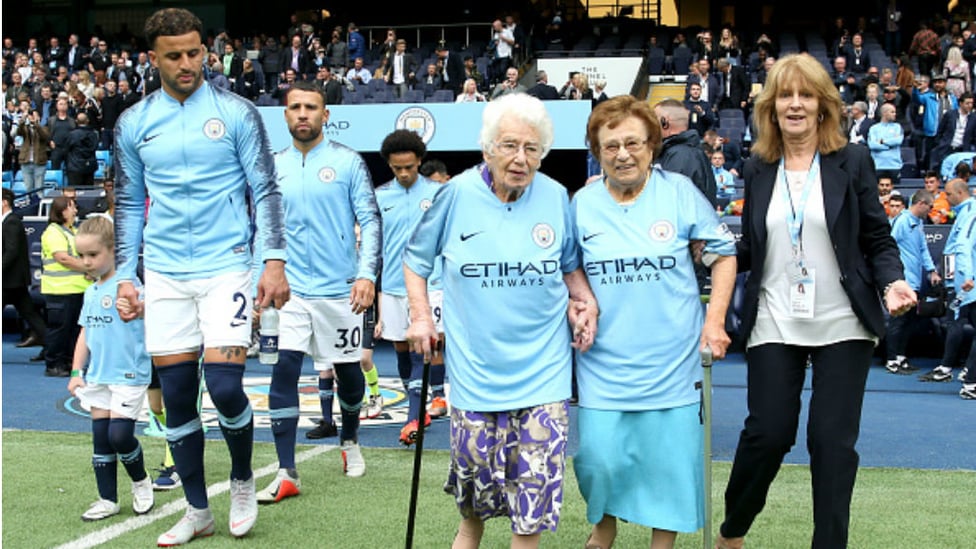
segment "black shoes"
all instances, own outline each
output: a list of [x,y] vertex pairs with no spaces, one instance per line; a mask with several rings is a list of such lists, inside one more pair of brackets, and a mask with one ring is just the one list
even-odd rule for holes
[[306,439],[317,439],[333,437],[337,436],[338,432],[337,425],[333,422],[328,422],[321,420],[317,426],[311,430],[305,433]]

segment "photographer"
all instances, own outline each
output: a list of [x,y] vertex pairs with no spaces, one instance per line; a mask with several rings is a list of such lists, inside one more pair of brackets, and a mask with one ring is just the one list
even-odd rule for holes
[[51,138],[48,127],[40,124],[40,112],[36,109],[31,109],[29,115],[17,126],[16,135],[23,139],[18,157],[20,168],[23,172],[23,178],[25,187],[28,192],[43,188],[44,180],[48,158],[48,144]]

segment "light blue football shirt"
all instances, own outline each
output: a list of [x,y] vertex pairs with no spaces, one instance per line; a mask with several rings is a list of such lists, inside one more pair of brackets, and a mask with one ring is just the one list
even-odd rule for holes
[[[356,151],[339,143],[326,139],[305,155],[291,145],[274,156],[284,205],[287,252],[286,274],[292,292],[302,297],[317,298],[347,298],[355,279],[365,279],[375,282],[379,266],[381,242],[381,224],[370,175],[363,159]],[[357,221],[361,229],[361,247],[357,252],[355,229]]]
[[441,188],[404,252],[404,264],[424,278],[432,274],[436,262],[443,262],[444,320],[446,339],[445,362],[451,383],[450,403],[462,410],[486,412],[512,410],[568,399],[571,392],[571,336],[567,318],[568,291],[562,277],[578,268],[578,257],[565,187],[539,172],[518,201],[503,204],[487,186],[481,166],[464,171]]
[[[382,221],[382,275],[380,286],[383,293],[394,296],[406,296],[403,274],[403,255],[405,247],[420,223],[425,211],[431,207],[434,196],[443,185],[420,175],[410,188],[405,188],[395,179],[377,188],[375,194]],[[429,280],[428,289],[437,289],[441,272],[435,271]]]
[[577,379],[580,406],[599,409],[632,411],[673,408],[697,402],[700,397],[694,383],[701,379],[699,344],[703,322],[703,312],[689,242],[693,240],[705,240],[705,251],[724,256],[735,256],[734,236],[720,221],[712,206],[687,176],[654,168],[643,191],[632,205],[619,205],[610,195],[602,179],[577,191],[572,204],[583,267],[600,307],[598,331],[593,347],[585,353],[577,353]]
[[[116,296],[119,279],[117,274],[103,283],[97,282],[88,287],[85,292],[83,305],[78,323],[85,329],[85,340],[90,352],[90,359],[85,379],[87,383],[133,385],[149,385],[151,378],[151,359],[146,349],[144,334],[144,321],[140,318],[127,322],[122,321],[116,308]],[[134,280],[137,290],[141,289],[138,280]]]
[[[119,280],[135,280],[140,245],[144,245],[144,267],[179,280],[206,278],[224,273],[245,271],[251,268],[251,225],[246,194],[250,185],[257,221],[257,237],[263,251],[262,260],[285,259],[281,201],[270,143],[260,114],[248,99],[204,83],[181,104],[161,88],[122,113],[115,129],[116,214],[116,257]],[[150,211],[146,220],[146,196]]]

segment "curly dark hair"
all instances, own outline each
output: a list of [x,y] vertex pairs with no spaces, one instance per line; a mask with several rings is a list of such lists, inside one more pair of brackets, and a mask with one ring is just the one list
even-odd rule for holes
[[426,147],[422,139],[416,132],[405,129],[399,129],[392,132],[383,140],[380,152],[381,156],[385,161],[389,161],[390,154],[413,152],[419,160],[426,154]]
[[156,39],[160,36],[177,36],[196,31],[203,42],[203,25],[200,19],[190,11],[180,8],[163,8],[147,18],[144,29],[146,39],[150,49],[154,49]]

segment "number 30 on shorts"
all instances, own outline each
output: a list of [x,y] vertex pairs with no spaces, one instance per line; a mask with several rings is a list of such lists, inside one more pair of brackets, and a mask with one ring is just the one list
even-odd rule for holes
[[352,329],[338,329],[337,332],[336,342],[333,346],[338,349],[355,348],[359,348],[362,342],[362,331],[361,327],[356,327]]

